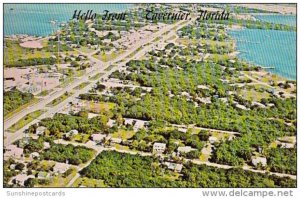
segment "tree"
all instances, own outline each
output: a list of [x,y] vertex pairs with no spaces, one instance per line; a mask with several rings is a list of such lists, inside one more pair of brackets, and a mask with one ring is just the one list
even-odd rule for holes
[[16,170],[22,171],[24,169],[25,165],[22,163],[17,163],[15,167]]
[[36,182],[34,178],[28,178],[28,179],[24,181],[24,186],[29,188],[33,188]]

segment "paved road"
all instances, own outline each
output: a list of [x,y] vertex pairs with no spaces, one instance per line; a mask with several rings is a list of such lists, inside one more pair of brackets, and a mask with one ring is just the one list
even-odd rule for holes
[[[129,50],[125,52],[115,59],[107,63],[104,63],[101,61],[92,57],[92,53],[86,54],[90,60],[96,62],[94,69],[79,79],[75,81],[71,84],[45,99],[14,115],[8,119],[4,123],[4,130],[6,130],[15,123],[23,117],[29,113],[38,110],[46,108],[46,105],[54,99],[58,97],[66,92],[70,92],[77,86],[84,82],[89,81],[89,76],[92,75],[93,76],[99,73],[105,73],[101,78],[106,78],[113,72],[119,69],[127,62],[133,59],[136,59],[143,56],[146,52],[151,51],[155,44],[165,41],[173,35],[174,35],[175,30],[170,30],[176,27],[176,30],[179,29],[195,20],[195,18],[192,20],[186,23],[178,22],[174,24],[167,26],[164,28],[153,34],[149,38],[144,38],[141,42],[134,46]],[[94,86],[96,82],[95,82],[78,91],[77,92],[56,106],[49,109],[48,111],[19,130],[13,133],[5,132],[6,139],[4,141],[4,147],[23,137],[24,135],[24,131],[31,125],[46,117],[50,117],[59,111],[67,104],[72,101],[81,94],[86,93]],[[143,45],[144,47],[131,57],[127,57]],[[118,64],[109,71],[104,70],[111,65],[116,63]],[[155,42],[153,41],[161,36],[162,38]],[[168,34],[164,35],[163,34],[169,31],[170,31]]]
[[232,135],[240,134],[239,132],[231,131],[222,130],[209,128],[199,127],[184,125],[171,124],[173,125],[171,126],[178,127],[191,128],[196,129],[209,131],[221,133],[234,134]]

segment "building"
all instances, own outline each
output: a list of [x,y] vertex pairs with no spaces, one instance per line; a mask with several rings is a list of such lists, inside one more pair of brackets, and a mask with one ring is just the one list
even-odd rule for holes
[[115,122],[115,120],[109,119],[108,124],[107,122],[107,126],[112,127],[114,126]]
[[30,178],[34,178],[34,176],[33,175],[29,175],[29,176],[25,174],[20,174],[15,177],[16,184],[21,185],[19,186],[24,186],[24,182],[28,179]]
[[116,143],[119,144],[123,141],[122,140],[121,138],[112,138],[110,139],[112,143]]
[[61,173],[65,173],[70,167],[70,165],[63,163],[61,163],[57,162],[53,168],[53,172],[63,174]]
[[208,140],[209,140],[210,144],[213,144],[218,141],[218,138],[216,137],[210,136]]
[[181,164],[173,163],[169,162],[165,162],[166,166],[167,164],[168,169],[172,170],[176,172],[181,172],[181,171],[183,167],[183,165]]
[[45,149],[49,149],[50,147],[50,143],[49,142],[45,142],[43,143],[44,147],[43,148]]
[[47,128],[43,126],[40,126],[36,128],[36,134],[39,135],[43,135],[45,131]]
[[23,149],[21,148],[19,148],[15,145],[10,145],[4,149],[6,150],[5,155],[6,156],[12,157],[19,158],[23,157]]
[[70,130],[67,134],[66,132],[65,137],[68,137],[66,138],[71,137],[74,135],[77,135],[78,134],[78,130],[74,129],[72,130]]
[[43,171],[42,171],[38,173],[37,178],[40,179],[47,180],[45,179],[50,179],[50,173]]
[[106,137],[106,135],[98,133],[99,134],[92,134],[91,136],[93,141],[97,143],[99,143],[103,141]]
[[182,147],[178,147],[177,151],[178,149],[178,152],[183,153],[187,153],[191,151],[192,151],[197,149],[194,149],[190,146],[186,146]]
[[291,143],[281,142],[279,144],[281,148],[294,148],[295,144],[294,146],[294,143]]
[[252,163],[256,168],[260,163],[262,166],[266,166],[267,164],[267,159],[265,157],[253,156],[252,159]]
[[39,158],[40,154],[38,152],[34,152],[30,154],[30,158],[32,159],[36,159]]
[[180,126],[177,130],[180,132],[186,133],[187,132],[187,128],[181,127]]
[[136,133],[139,129],[144,128],[145,121],[140,120],[136,120],[135,125],[134,123],[133,129]]
[[154,143],[153,146],[153,153],[156,154],[161,154],[165,151],[166,147],[166,144],[164,143]]

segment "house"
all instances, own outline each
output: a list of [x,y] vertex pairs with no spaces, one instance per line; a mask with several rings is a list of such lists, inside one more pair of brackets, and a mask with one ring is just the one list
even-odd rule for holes
[[70,167],[70,165],[63,163],[61,163],[57,162],[53,168],[53,172],[63,174],[61,173],[65,173]]
[[10,167],[11,170],[14,170],[16,166],[16,164],[11,164]]
[[92,147],[96,145],[96,142],[90,140],[85,143],[86,147],[89,147],[87,148]]
[[115,120],[109,119],[108,124],[107,122],[107,126],[112,127],[114,126],[115,122]]
[[164,163],[167,165],[168,169],[172,170],[176,172],[181,172],[183,165],[181,164],[174,163],[168,162]]
[[140,129],[144,127],[145,121],[140,120],[136,120],[136,121],[133,127],[133,130],[136,132]]
[[197,85],[197,88],[200,89],[209,90],[209,88],[207,86],[203,85]]
[[121,138],[112,138],[110,139],[112,143],[116,143],[119,144],[123,141],[122,140]]
[[260,163],[262,166],[266,166],[267,164],[267,159],[264,157],[254,156],[250,159],[252,159],[252,163],[256,168]]
[[258,107],[261,108],[265,108],[266,106],[261,103],[257,102],[252,102],[252,106]]
[[294,148],[294,143],[292,143],[280,142],[279,144],[281,148]]
[[194,149],[190,146],[186,146],[182,147],[178,147],[177,151],[178,149],[178,152],[183,153],[187,153],[191,151],[192,151],[197,149]]
[[39,179],[43,179],[43,180],[51,178],[50,177],[50,173],[43,171],[42,171],[38,173],[37,178]]
[[30,158],[33,159],[39,158],[40,154],[38,152],[34,152],[30,154]]
[[16,184],[21,185],[19,186],[24,186],[24,182],[28,179],[30,178],[34,178],[34,176],[32,175],[27,176],[26,174],[20,174],[15,177]]
[[125,118],[124,121],[125,119],[124,124],[125,125],[132,125],[134,120],[135,119]]
[[40,126],[36,128],[36,134],[39,135],[43,135],[45,131],[47,128],[43,126]]
[[99,134],[92,134],[92,136],[91,136],[93,141],[97,143],[99,143],[105,139],[106,137],[106,135],[98,133]]
[[50,147],[50,143],[49,142],[45,142],[43,143],[44,147],[43,148],[45,149],[49,149]]
[[210,136],[208,140],[209,140],[210,144],[213,144],[218,141],[218,138],[216,137]]
[[166,144],[164,143],[154,143],[153,146],[153,153],[156,154],[161,154],[165,151],[166,147]]
[[23,156],[23,149],[21,148],[19,148],[15,145],[10,145],[4,149],[6,150],[5,155],[8,156],[18,158],[24,157]]
[[180,127],[179,129],[178,127],[178,131],[181,132],[186,133],[187,132],[187,128]]
[[74,129],[72,130],[70,130],[67,134],[66,132],[65,137],[70,137],[74,135],[77,135],[78,134],[78,130]]

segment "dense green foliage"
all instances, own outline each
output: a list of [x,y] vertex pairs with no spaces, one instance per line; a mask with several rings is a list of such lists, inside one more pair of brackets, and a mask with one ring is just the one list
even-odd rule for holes
[[83,116],[75,115],[55,114],[53,118],[46,118],[42,120],[41,120],[40,124],[41,126],[45,126],[49,131],[49,135],[53,135],[58,137],[62,137],[63,134],[68,132],[71,130],[75,129],[79,131],[79,133],[91,134],[106,129],[106,123],[108,122],[108,118],[107,117],[103,115],[99,116],[89,119],[82,113],[80,114]]
[[288,178],[279,178],[275,176],[271,176],[245,171],[241,169],[220,169],[203,165],[184,164],[185,165],[182,171],[182,176],[177,177],[174,172],[170,171],[163,165],[159,164],[158,159],[150,157],[144,157],[137,155],[133,155],[108,151],[104,151],[87,167],[82,170],[81,174],[86,177],[104,180],[105,185],[109,187],[204,187],[274,187],[296,187],[296,182]]
[[20,59],[16,61],[11,63],[9,62],[5,65],[8,67],[22,67],[27,66],[44,65],[53,65],[56,61],[56,59],[51,57],[49,58],[34,58],[24,59]]
[[[174,142],[179,141],[181,142],[181,146],[190,146],[193,148],[197,149],[199,152],[204,146],[205,142],[201,141],[200,138],[202,133],[197,134],[191,134],[190,132],[184,133],[177,130],[172,130],[160,129],[156,126],[151,126],[150,124],[148,131],[142,130],[138,131],[131,139],[133,140],[132,144],[130,146],[135,149],[150,152],[152,151],[152,144],[153,142],[157,142],[166,143],[167,145],[166,153],[170,154],[175,151],[177,151],[178,146],[179,145]],[[193,154],[187,156],[190,158],[198,158],[199,154],[192,153]]]
[[286,148],[273,148],[269,150],[267,161],[268,159],[268,167],[269,165],[271,171],[275,172],[279,172],[291,174],[296,175],[297,173],[297,152],[296,154],[297,149],[295,148],[290,149]]
[[78,165],[82,163],[84,163],[91,159],[94,153],[94,151],[85,147],[81,146],[76,146],[76,147],[70,144],[66,145],[58,144],[54,145],[52,145],[50,149],[46,150],[42,155],[43,158],[47,160],[52,160],[65,163],[67,159],[67,161],[71,164]]
[[10,112],[27,103],[31,101],[34,97],[31,93],[24,93],[16,89],[12,89],[12,90],[4,92],[4,115],[5,115]]

